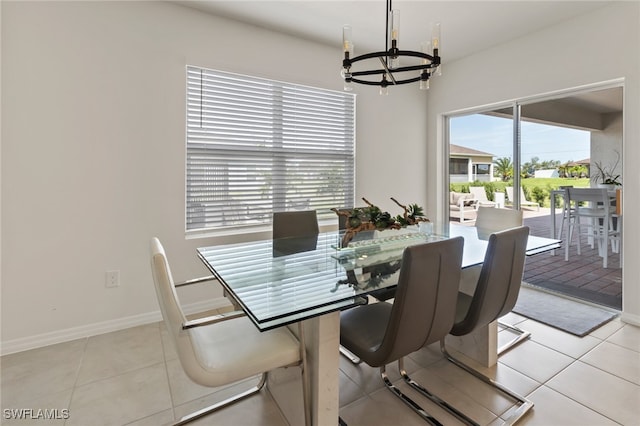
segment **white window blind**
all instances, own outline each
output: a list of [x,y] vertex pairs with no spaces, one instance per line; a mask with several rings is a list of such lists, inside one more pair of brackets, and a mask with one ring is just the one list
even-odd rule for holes
[[187,71],[187,153],[186,176],[186,231],[256,226],[270,224],[273,211],[303,210],[316,209],[320,219],[336,214],[328,210],[333,207],[353,206],[354,192],[355,154],[354,150],[355,98],[350,94],[188,66]]

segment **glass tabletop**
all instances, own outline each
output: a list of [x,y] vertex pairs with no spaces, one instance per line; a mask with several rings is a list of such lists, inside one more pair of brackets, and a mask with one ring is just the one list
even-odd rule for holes
[[[227,291],[240,305],[260,330],[266,330],[331,312],[346,309],[363,303],[363,296],[375,290],[397,285],[403,250],[408,246],[462,235],[465,239],[463,258],[463,268],[483,263],[488,241],[472,227],[452,225],[448,235],[428,235],[417,232],[407,232],[383,231],[364,241],[357,241],[344,248],[340,246],[342,234],[338,232],[328,232],[308,237],[267,240],[199,248],[198,255]],[[527,250],[553,249],[553,243],[559,241],[530,236]]]

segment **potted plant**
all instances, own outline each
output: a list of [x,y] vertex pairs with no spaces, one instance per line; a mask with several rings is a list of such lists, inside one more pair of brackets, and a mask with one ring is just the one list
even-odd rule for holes
[[598,184],[599,187],[607,187],[615,190],[615,186],[621,186],[622,184],[620,180],[621,177],[620,174],[615,174],[615,170],[619,162],[620,158],[620,154],[616,150],[617,158],[613,166],[609,167],[605,166],[599,161],[593,162],[596,169],[595,173],[591,174],[591,179]]

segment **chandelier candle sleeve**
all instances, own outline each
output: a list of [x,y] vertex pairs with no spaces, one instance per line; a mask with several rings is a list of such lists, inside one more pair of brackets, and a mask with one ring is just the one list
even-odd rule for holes
[[[432,31],[430,47],[421,46],[421,51],[401,50],[399,40],[400,12],[392,8],[392,0],[387,0],[385,14],[385,45],[384,50],[354,56],[351,26],[343,26],[343,58],[341,74],[344,81],[344,90],[352,90],[352,83],[379,86],[381,94],[387,94],[389,86],[420,82],[420,89],[428,89],[431,75],[440,75],[440,23],[436,23]],[[372,67],[367,67],[364,63],[369,63]]]
[[[352,30],[351,26],[345,25],[343,28],[343,53],[346,60],[354,56],[354,48],[352,40]],[[344,81],[344,87],[343,85],[345,91],[353,91],[351,76],[346,67],[343,67],[341,74]]]
[[345,58],[352,57],[354,52],[353,48],[352,37],[352,30],[351,26],[345,25],[343,28],[343,51],[345,55]]
[[[429,75],[423,76],[421,75],[419,90],[428,90],[430,86],[429,79]],[[431,46],[431,42],[425,40],[421,45],[421,51],[426,54],[432,53]],[[424,64],[428,64],[428,60],[423,58],[422,63]],[[428,70],[424,69],[421,73],[428,73]]]
[[399,10],[392,10],[391,13],[392,30],[391,31],[391,49],[390,51],[392,55],[389,67],[392,68],[398,68],[400,65],[400,60],[398,55],[399,35],[399,24],[400,14]]
[[[432,35],[433,55],[437,58],[440,47],[441,33],[441,24],[439,23],[435,23],[432,29]],[[441,76],[441,68],[438,63],[436,70],[435,68],[435,73],[437,76]]]

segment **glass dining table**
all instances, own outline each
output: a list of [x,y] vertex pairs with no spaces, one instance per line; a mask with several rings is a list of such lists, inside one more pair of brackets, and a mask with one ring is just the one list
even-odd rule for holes
[[[339,312],[367,302],[368,293],[397,285],[403,250],[407,246],[461,236],[465,239],[462,266],[466,268],[482,264],[488,242],[488,235],[474,227],[451,224],[447,233],[424,234],[412,229],[376,232],[368,239],[351,242],[348,247],[341,247],[342,233],[337,231],[321,233],[308,237],[265,240],[197,248],[198,256],[211,271],[229,295],[245,312],[258,329],[263,331],[303,321],[305,329],[305,342],[311,378],[312,424],[336,424],[338,418]],[[527,247],[528,255],[556,249],[561,241],[555,239],[529,236]],[[276,384],[268,383],[277,402],[277,392],[272,389]],[[300,415],[285,413],[289,419]]]
[[[228,293],[243,309],[259,330],[264,331],[334,311],[338,311],[361,304],[368,293],[396,285],[404,248],[411,245],[435,241],[462,235],[465,240],[462,268],[482,264],[489,237],[473,227],[452,225],[447,234],[426,234],[415,231],[383,231],[369,239],[351,242],[348,247],[341,247],[342,234],[338,232],[328,232],[306,237],[266,240],[198,248],[198,255]],[[551,239],[529,236],[527,253],[532,254],[557,248],[557,242]]]

